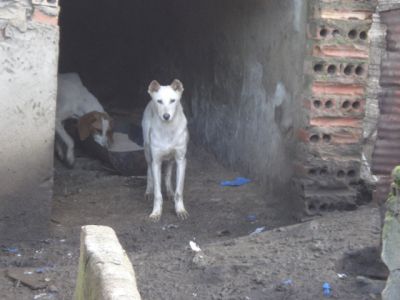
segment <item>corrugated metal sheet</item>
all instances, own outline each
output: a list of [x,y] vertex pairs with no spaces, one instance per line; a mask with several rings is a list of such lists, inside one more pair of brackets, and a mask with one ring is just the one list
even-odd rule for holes
[[380,118],[378,124],[378,136],[373,155],[372,168],[373,172],[381,177],[379,185],[374,196],[378,202],[384,201],[387,197],[391,182],[387,179],[395,165],[400,165],[400,9],[380,13],[381,14],[381,21],[387,25],[387,55],[382,59],[380,84],[383,90],[379,97]]

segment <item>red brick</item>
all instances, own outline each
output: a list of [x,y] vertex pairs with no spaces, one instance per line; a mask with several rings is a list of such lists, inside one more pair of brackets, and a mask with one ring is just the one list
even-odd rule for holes
[[364,95],[364,87],[363,85],[353,84],[336,84],[321,82],[314,82],[312,88],[313,93],[317,95],[335,94],[338,95],[347,95],[351,96]]
[[303,129],[299,129],[297,133],[297,135],[299,139],[300,140],[304,142],[309,142],[309,134],[307,130]]
[[320,46],[316,45],[313,50],[313,55],[316,56],[338,57],[355,58],[368,58],[368,50],[359,49],[351,45],[324,45]]
[[34,21],[50,25],[58,26],[58,17],[56,16],[51,16],[44,13],[37,8],[35,8],[34,11],[32,18]]
[[361,128],[360,130],[352,129],[354,130],[346,130],[334,132],[332,135],[332,144],[358,144],[360,141],[362,136],[362,132]]
[[320,13],[321,18],[325,19],[344,20],[355,20],[353,19],[360,20],[368,20],[372,18],[372,12],[370,11],[350,11],[342,10],[342,11],[330,9],[322,9]]
[[314,118],[310,120],[310,125],[320,127],[344,127],[357,128],[361,128],[362,126],[362,121],[361,119],[349,118],[339,118],[321,117],[317,117],[319,118]]

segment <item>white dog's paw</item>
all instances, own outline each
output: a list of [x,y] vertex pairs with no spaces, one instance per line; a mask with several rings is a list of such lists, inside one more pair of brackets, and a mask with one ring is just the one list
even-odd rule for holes
[[149,217],[152,222],[159,222],[161,217],[161,212],[152,212]]
[[75,161],[74,152],[72,151],[68,151],[66,157],[65,161],[68,167],[72,168],[74,165]]
[[177,209],[176,213],[179,219],[184,220],[188,218],[189,216],[188,212],[183,208],[184,209],[178,210]]
[[176,192],[174,200],[175,202],[175,210],[177,215],[179,219],[184,220],[188,218],[189,216],[189,215],[186,210],[183,203],[183,197],[177,193]]

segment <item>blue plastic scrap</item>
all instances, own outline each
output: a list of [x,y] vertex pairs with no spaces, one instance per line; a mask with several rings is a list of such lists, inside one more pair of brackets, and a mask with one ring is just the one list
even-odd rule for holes
[[261,233],[264,231],[265,231],[266,227],[264,226],[262,227],[256,228],[252,233],[251,231],[250,235],[253,235]]
[[5,247],[4,246],[3,251],[11,254],[18,254],[19,252],[18,248],[14,247]]
[[257,219],[256,215],[254,214],[249,214],[246,218],[247,221],[251,222],[255,222]]
[[285,286],[289,286],[293,285],[293,281],[290,279],[286,279],[288,280],[284,280],[283,283]]
[[332,290],[330,284],[328,282],[324,282],[322,286],[323,291],[323,295],[327,297],[331,296],[331,292]]
[[238,177],[233,180],[222,181],[220,184],[222,186],[240,186],[251,182],[251,180],[243,177]]
[[39,267],[41,268],[36,268],[35,271],[37,273],[44,273],[46,271],[45,268]]

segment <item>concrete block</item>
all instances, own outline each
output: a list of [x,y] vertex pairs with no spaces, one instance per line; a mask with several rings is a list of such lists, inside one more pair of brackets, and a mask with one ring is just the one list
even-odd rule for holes
[[138,293],[134,270],[126,253],[120,244],[116,235],[112,228],[105,226],[88,225],[82,227],[81,236],[81,242],[78,277],[76,287],[74,298],[76,300],[140,300],[142,296]]

